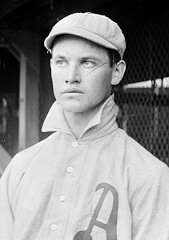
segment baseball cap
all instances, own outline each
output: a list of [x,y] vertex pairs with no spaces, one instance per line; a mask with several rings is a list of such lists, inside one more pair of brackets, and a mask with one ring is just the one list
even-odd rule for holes
[[52,43],[55,38],[60,35],[67,34],[78,36],[91,41],[106,48],[111,49],[115,49],[120,55],[122,59],[126,48],[126,43],[124,35],[121,29],[117,23],[113,21],[109,18],[107,16],[88,12],[83,13],[79,12],[81,13],[74,13],[67,16],[62,19],[55,24],[52,28],[49,34],[46,38],[44,42],[44,46],[49,50],[47,51],[51,51]]

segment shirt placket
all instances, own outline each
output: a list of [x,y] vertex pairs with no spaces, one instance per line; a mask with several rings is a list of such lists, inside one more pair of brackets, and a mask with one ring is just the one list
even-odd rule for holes
[[55,180],[55,182],[51,196],[49,207],[47,214],[47,220],[45,224],[46,226],[46,234],[43,233],[43,239],[45,235],[46,236],[45,240],[48,239],[53,240],[60,239],[64,239],[64,235],[66,234],[66,229],[71,227],[69,225],[70,211],[72,204],[73,195],[75,191],[76,187],[77,175],[79,171],[80,162],[84,160],[79,158],[83,150],[83,144],[73,138],[69,143],[69,148],[66,143],[67,148],[65,151],[65,155],[63,161],[63,167],[60,171],[59,177]]

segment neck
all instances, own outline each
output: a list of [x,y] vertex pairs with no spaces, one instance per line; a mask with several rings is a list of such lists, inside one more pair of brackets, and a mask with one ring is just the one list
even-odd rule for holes
[[87,113],[85,112],[79,112],[73,113],[75,112],[70,112],[64,111],[64,115],[68,125],[70,128],[73,134],[76,138],[79,138],[82,133],[86,127],[90,120],[91,120],[98,110],[100,106],[100,104],[98,107],[91,111]]

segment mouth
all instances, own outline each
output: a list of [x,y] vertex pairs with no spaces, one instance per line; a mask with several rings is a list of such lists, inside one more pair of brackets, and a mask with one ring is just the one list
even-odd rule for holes
[[83,94],[83,91],[82,91],[78,89],[69,89],[65,90],[61,93],[64,94]]

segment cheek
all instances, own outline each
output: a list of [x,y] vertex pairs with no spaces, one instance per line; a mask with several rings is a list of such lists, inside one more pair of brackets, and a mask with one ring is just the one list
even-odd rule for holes
[[105,72],[102,73],[98,75],[94,78],[93,77],[93,81],[91,78],[91,83],[92,83],[90,87],[93,92],[94,97],[95,96],[99,96],[97,97],[107,95],[110,93],[111,93],[111,74],[106,73],[108,72],[103,73]]
[[52,81],[53,89],[55,96],[58,96],[60,91],[61,91],[62,85],[62,81],[63,83],[62,78],[60,75],[61,74],[56,74],[55,72],[51,72],[51,77]]
[[52,80],[53,93],[56,100],[59,100],[60,98],[60,91],[61,93],[60,84],[56,81],[54,81]]

